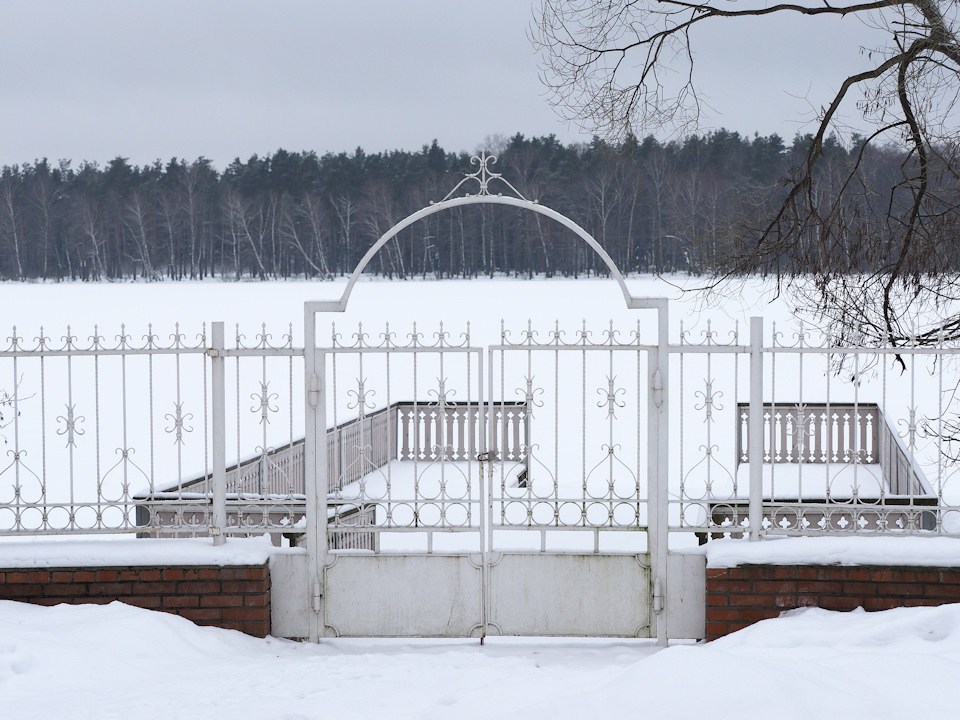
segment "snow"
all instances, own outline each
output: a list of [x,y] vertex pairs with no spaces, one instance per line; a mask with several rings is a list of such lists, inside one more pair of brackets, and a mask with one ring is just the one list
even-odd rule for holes
[[28,538],[10,537],[0,539],[0,554],[2,566],[8,568],[126,567],[135,566],[151,567],[176,565],[197,566],[263,565],[275,553],[303,553],[303,549],[274,547],[268,537],[246,538],[228,538],[222,546],[214,546],[211,538],[153,539],[137,539],[128,535],[106,540],[101,536],[74,536],[70,537],[42,536]]
[[865,612],[836,613],[812,608],[792,611],[708,644],[674,646],[660,651],[649,641],[611,641],[490,638],[483,647],[478,642],[331,640],[317,646],[270,638],[259,640],[234,631],[198,627],[181,618],[119,604],[41,607],[0,600],[0,688],[4,716],[109,720],[134,716],[140,719],[279,718],[301,720],[332,717],[556,720],[635,716],[683,720],[732,713],[749,717],[904,717],[955,718],[955,682],[960,669],[960,605]]
[[861,565],[886,566],[960,567],[960,539],[944,537],[888,536],[866,537],[859,536],[849,537],[822,536],[818,537],[767,537],[758,543],[742,539],[722,539],[706,544],[707,567],[719,568],[750,564],[795,565]]

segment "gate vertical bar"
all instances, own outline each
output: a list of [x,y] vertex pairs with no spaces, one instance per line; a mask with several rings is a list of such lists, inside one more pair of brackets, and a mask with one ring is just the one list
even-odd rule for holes
[[322,372],[323,354],[316,351],[316,318],[315,311],[308,302],[305,306],[304,318],[305,398],[304,484],[306,504],[305,513],[306,520],[305,541],[308,557],[309,575],[309,586],[311,594],[309,630],[310,642],[318,642],[323,632],[323,570],[326,560],[326,546],[327,494],[326,489],[327,445],[324,437],[320,438],[321,433],[325,435],[326,402]]
[[648,506],[648,515],[655,523],[650,534],[650,549],[653,567],[653,601],[658,645],[666,646],[668,642],[667,613],[664,600],[667,596],[667,575],[669,532],[668,500],[669,442],[669,420],[668,409],[669,387],[669,311],[667,299],[653,299],[648,301],[658,312],[658,336],[656,353],[651,356],[654,361],[648,371],[650,375],[650,392],[653,402],[648,411],[648,437],[650,441],[648,452],[648,504],[653,504],[653,513]]
[[223,322],[211,322],[211,347],[209,353],[211,360],[212,459],[213,498],[212,521],[209,532],[213,537],[214,545],[222,545],[225,541],[224,533],[227,521],[226,504],[226,466],[225,411],[225,335]]
[[751,317],[750,336],[750,417],[748,431],[749,493],[749,511],[750,541],[760,540],[763,509],[763,496],[762,475],[764,422],[763,415],[763,394],[762,317]]

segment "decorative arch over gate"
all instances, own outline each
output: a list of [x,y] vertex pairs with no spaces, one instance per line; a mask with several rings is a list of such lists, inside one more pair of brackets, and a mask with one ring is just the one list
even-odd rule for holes
[[[533,200],[527,199],[499,173],[492,172],[489,167],[497,162],[497,157],[484,153],[471,158],[471,164],[479,165],[478,170],[465,176],[442,201],[433,203],[401,220],[380,237],[357,264],[339,300],[333,301],[315,301],[309,304],[315,312],[344,312],[355,284],[364,270],[381,248],[400,232],[420,220],[445,210],[468,205],[506,205],[531,211],[550,218],[572,231],[597,253],[608,269],[612,277],[618,284],[628,309],[659,308],[659,301],[646,298],[638,298],[632,295],[618,266],[593,236],[570,218]],[[489,183],[499,181],[517,196],[490,194]],[[453,197],[461,188],[474,180],[480,185],[476,193]]]

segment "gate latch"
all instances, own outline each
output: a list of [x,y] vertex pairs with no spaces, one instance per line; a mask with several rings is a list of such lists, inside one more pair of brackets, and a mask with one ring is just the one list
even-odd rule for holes
[[660,580],[656,580],[654,583],[653,594],[653,609],[655,614],[659,614],[663,608],[663,598]]
[[654,402],[656,407],[661,407],[663,403],[663,386],[661,372],[659,368],[653,373],[651,388],[654,394]]
[[313,408],[317,408],[319,404],[319,399],[321,388],[321,383],[320,378],[316,373],[312,373],[309,380],[308,393],[308,403]]

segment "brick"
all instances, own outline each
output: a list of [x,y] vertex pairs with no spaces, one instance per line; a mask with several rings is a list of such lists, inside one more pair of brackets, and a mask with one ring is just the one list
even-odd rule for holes
[[786,609],[792,609],[798,607],[798,602],[797,595],[777,595],[774,599],[774,604],[777,608]]
[[118,571],[118,581],[133,582],[137,582],[141,580],[141,574],[139,570],[131,569],[126,569],[124,570]]
[[733,579],[742,579],[745,577],[744,573],[744,569],[740,567],[733,568],[727,568],[727,573],[728,578]]
[[841,581],[849,579],[851,567],[822,567],[818,569],[818,579],[824,581]]
[[938,606],[948,601],[938,598],[916,597],[902,598],[902,606],[905,607],[930,606]]
[[9,572],[6,573],[5,583],[27,583],[31,581],[28,573],[23,571],[17,571]]
[[133,594],[144,595],[153,595],[176,594],[176,583],[159,581],[157,582],[137,582],[132,584],[131,591]]
[[780,594],[795,593],[797,590],[797,582],[794,580],[764,580],[753,582],[753,593],[759,593]]
[[729,596],[724,594],[708,592],[706,596],[706,607],[724,607],[729,606]]
[[138,607],[149,609],[161,609],[163,598],[156,596],[132,596],[121,599],[123,603]]
[[260,621],[258,622],[243,622],[241,630],[245,633],[257,637],[265,637],[270,634],[270,621]]
[[[878,595],[887,596],[919,596],[924,594],[924,586],[919,583],[884,583],[878,587]],[[960,596],[960,590],[958,590],[956,595]]]
[[144,582],[156,582],[162,580],[162,569],[145,569],[141,571],[139,579]]
[[29,582],[36,583],[49,583],[51,580],[51,573],[48,571],[29,571]]
[[862,606],[862,599],[855,597],[833,596],[821,597],[819,607],[830,610],[852,610]]
[[796,576],[798,580],[817,580],[818,576],[817,568],[811,567],[798,567],[797,569]]
[[878,611],[896,608],[904,606],[902,598],[888,597],[872,597],[870,598],[865,598],[863,606],[867,611]]
[[198,580],[220,580],[222,576],[220,568],[197,568],[196,571]]
[[805,580],[798,581],[797,588],[798,592],[803,593],[813,593],[821,595],[832,594],[839,594],[842,589],[842,583],[838,581],[810,581]]
[[753,580],[762,579],[766,579],[772,575],[773,570],[770,566],[750,565],[743,568],[743,574],[744,578]]
[[39,596],[42,594],[43,586],[24,582],[25,583],[7,583],[0,587],[0,598],[7,599],[20,599],[35,596]]
[[848,568],[847,578],[851,581],[860,582],[871,581],[871,572],[869,568],[856,567]]
[[797,607],[820,607],[820,596],[816,595],[799,594],[796,598]]
[[960,584],[960,572],[952,570],[947,570],[939,572],[940,578],[939,580],[941,584],[946,584],[955,585]]
[[886,586],[871,582],[842,582],[842,591],[844,595],[856,595],[862,597],[874,596],[878,594],[878,588]]
[[200,607],[212,607],[235,608],[244,606],[243,595],[208,595],[200,598]]
[[116,582],[118,575],[117,570],[96,570],[96,582],[102,583],[107,582]]
[[267,564],[262,566],[245,568],[245,578],[249,580],[269,580],[269,568]]
[[117,597],[132,594],[132,583],[106,582],[97,582],[88,585],[90,597],[103,596]]
[[729,569],[725,568],[706,568],[706,577],[709,581],[711,579],[724,578],[729,578]]
[[797,566],[779,566],[774,569],[774,578],[778,580],[796,579],[797,575]]
[[66,570],[51,571],[51,582],[56,583],[71,583],[74,581],[73,572],[74,571]]
[[[225,581],[221,583],[221,591],[225,593],[262,593],[269,592],[270,588],[269,582],[265,581],[255,581],[243,580],[241,581]],[[725,592],[728,588],[729,583],[724,583],[723,587]],[[738,581],[745,583],[749,586],[748,581]]]
[[773,604],[773,597],[768,595],[731,595],[729,599],[731,606],[741,606],[760,607]]
[[52,583],[44,586],[44,596],[58,596],[62,597],[81,596],[86,596],[88,593],[87,585],[80,583]]
[[752,623],[758,622],[764,618],[764,611],[759,609],[747,608],[740,611],[741,620]]
[[162,570],[162,579],[166,581],[178,581],[184,579],[184,570],[181,568],[169,568]]
[[896,583],[912,583],[917,582],[917,571],[898,569],[893,571],[893,581]]
[[261,621],[269,618],[269,611],[265,608],[224,608],[222,617],[226,620]]
[[728,633],[728,627],[726,623],[712,623],[708,622],[705,629],[705,633],[709,639],[713,639],[724,636]]
[[741,619],[740,610],[736,609],[708,609],[706,615],[706,620],[708,623],[713,622],[719,622],[738,621]]
[[72,573],[74,582],[86,583],[95,582],[96,580],[96,572],[93,570],[80,570],[78,569]]
[[218,621],[222,620],[222,610],[214,608],[181,608],[177,614],[199,624],[211,624],[211,621]]
[[198,597],[194,595],[166,595],[162,597],[162,606],[165,608],[198,608],[200,603]]
[[871,571],[871,580],[878,582],[894,582],[894,572],[890,569],[875,569]]
[[264,594],[248,595],[244,595],[244,605],[248,607],[262,607],[270,604],[270,595],[265,593]]
[[960,592],[957,587],[948,585],[932,584],[924,585],[923,595],[930,597],[947,598],[955,600],[960,599]]
[[198,568],[183,568],[183,575],[182,579],[189,581],[196,581],[200,579],[200,572]]
[[178,584],[178,592],[186,594],[195,594],[199,595],[206,594],[214,594],[220,592],[220,584],[216,582],[204,581],[189,581],[187,582],[182,582]]

